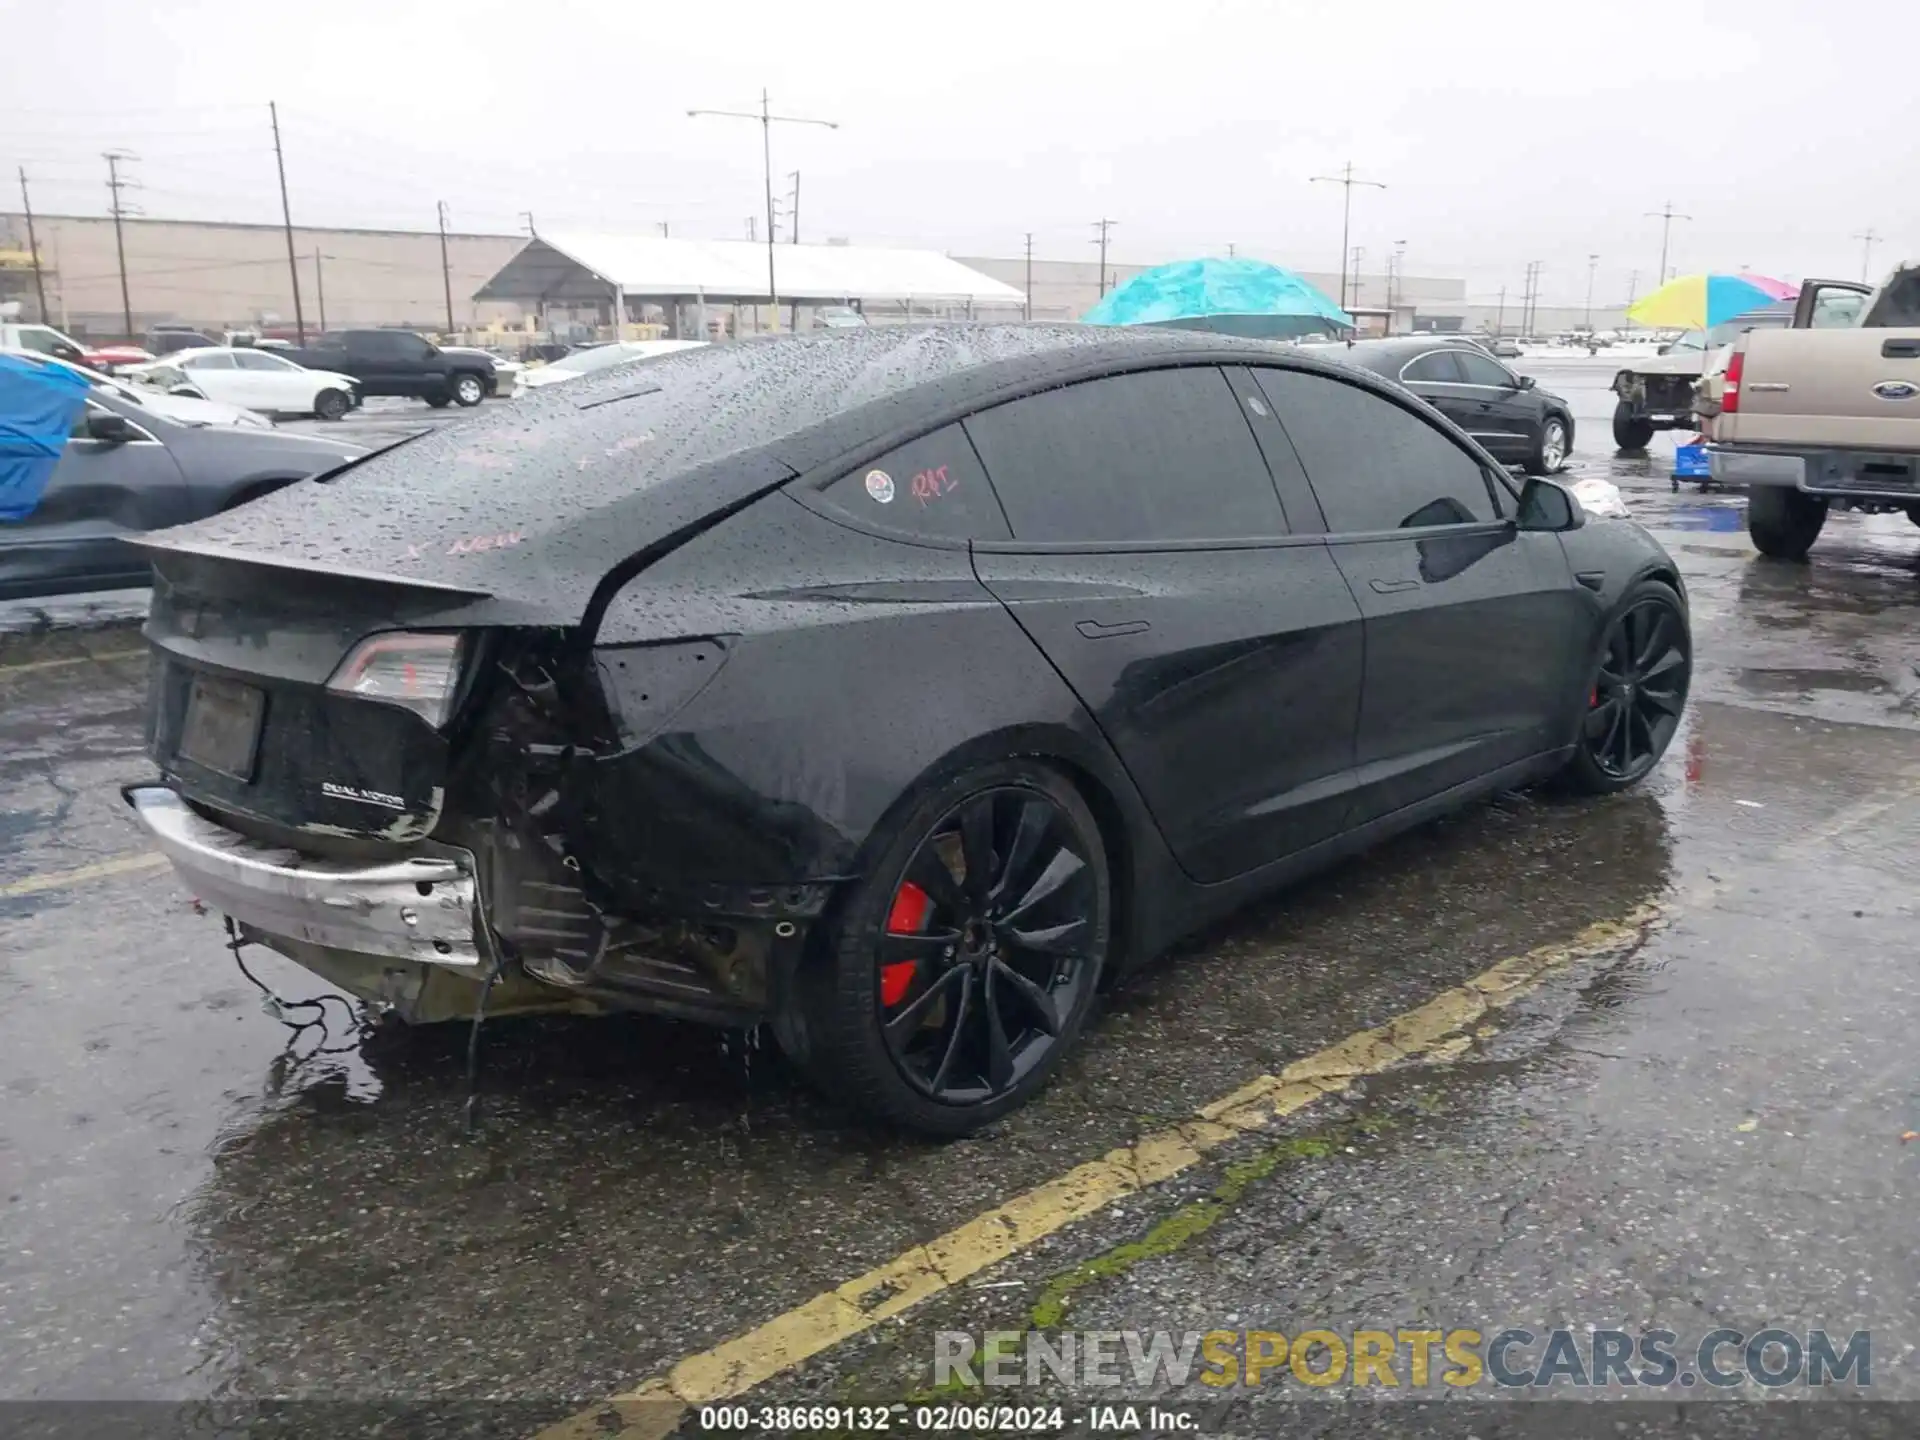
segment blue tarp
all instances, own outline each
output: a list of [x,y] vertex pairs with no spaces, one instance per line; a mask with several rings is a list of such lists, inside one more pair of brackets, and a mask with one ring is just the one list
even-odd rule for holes
[[86,378],[62,366],[0,354],[0,522],[22,521],[34,511],[61,457],[72,426],[83,409],[90,383]]

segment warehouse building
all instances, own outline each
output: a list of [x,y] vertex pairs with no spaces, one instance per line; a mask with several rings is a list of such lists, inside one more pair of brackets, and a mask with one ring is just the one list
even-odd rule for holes
[[[290,329],[298,319],[309,329],[395,324],[432,332],[533,331],[553,319],[528,303],[473,298],[527,245],[526,235],[294,227],[292,267],[282,226],[128,218],[118,229],[108,216],[35,215],[49,322],[85,340],[113,339],[139,335],[154,324],[185,323],[215,331]],[[862,307],[875,322],[914,318],[995,318],[1074,319],[1099,298],[1103,275],[1098,261],[955,256],[960,264],[1024,293],[1032,282],[1028,302],[910,304],[880,300]],[[1452,330],[1518,329],[1520,306],[1468,303],[1463,279],[1365,272],[1349,283],[1349,306],[1372,328]],[[24,316],[38,314],[24,214],[0,212],[0,302],[20,302]],[[1586,318],[1581,308],[1541,306],[1532,321],[1540,332],[1570,328]],[[774,324],[765,308],[745,307],[735,334]],[[1340,294],[1340,275],[1305,270],[1305,278],[1332,297]],[[1108,289],[1147,267],[1110,263],[1104,277]],[[1617,308],[1592,314],[1602,328],[1623,323]],[[126,282],[122,292],[120,256],[124,246]],[[298,308],[290,275],[298,272]]]

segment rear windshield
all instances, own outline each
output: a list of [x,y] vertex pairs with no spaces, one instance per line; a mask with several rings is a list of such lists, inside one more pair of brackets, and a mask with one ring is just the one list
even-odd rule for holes
[[[846,411],[976,363],[1029,352],[1048,340],[1042,327],[864,329],[706,346],[634,362],[607,373],[532,392],[462,424],[441,428],[349,468],[325,484],[296,486],[189,528],[193,540],[317,566],[484,587],[525,597],[578,586],[583,571],[599,572],[662,536],[661,526],[684,524],[701,499],[679,492],[656,505],[650,492],[733,455],[759,449]],[[1101,332],[1053,332],[1050,345],[1097,342]]]

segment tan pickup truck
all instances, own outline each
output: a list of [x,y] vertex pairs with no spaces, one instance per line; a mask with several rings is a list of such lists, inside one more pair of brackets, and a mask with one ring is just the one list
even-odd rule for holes
[[1748,490],[1748,530],[1757,548],[1768,556],[1803,558],[1834,507],[1877,513],[1903,511],[1920,524],[1920,261],[1900,266],[1875,289],[1851,282],[1808,280],[1802,288],[1793,328],[1749,331],[1736,342],[1724,372],[1703,382],[1696,407],[1707,423],[1709,467],[1716,483]]

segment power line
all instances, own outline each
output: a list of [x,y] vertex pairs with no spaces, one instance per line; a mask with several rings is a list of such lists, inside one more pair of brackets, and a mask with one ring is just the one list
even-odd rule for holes
[[1863,255],[1861,273],[1862,283],[1868,282],[1871,263],[1871,253],[1874,246],[1880,238],[1870,226],[1868,229],[1851,237],[1863,241]]
[[25,168],[21,165],[17,170],[28,237],[30,257],[34,275],[40,322],[45,325],[50,319],[45,294],[43,271],[39,255],[34,221]]
[[1674,211],[1672,201],[1668,199],[1662,211],[1652,212],[1645,212],[1648,218],[1663,218],[1661,259],[1658,284],[1664,285],[1668,278],[1668,260],[1671,222],[1676,218],[1691,221],[1694,217]]
[[1099,295],[1104,296],[1107,292],[1107,260],[1109,233],[1112,226],[1118,222],[1106,217],[1092,223],[1099,233],[1094,243],[1099,246]]
[[122,180],[119,173],[119,165],[122,161],[137,158],[129,152],[110,150],[102,154],[108,165],[111,212],[114,225],[126,339],[131,341],[134,335],[124,246],[123,217],[125,210],[121,196],[122,189],[131,184]]
[[1311,176],[1311,183],[1334,183],[1343,186],[1343,222],[1341,248],[1342,257],[1341,308],[1343,312],[1347,307],[1348,299],[1345,267],[1350,238],[1350,222],[1352,189],[1356,185],[1383,189],[1387,188],[1384,183],[1354,178],[1352,160],[1344,162],[1340,176]]
[[297,343],[304,348],[306,341],[304,319],[289,202],[277,107],[277,102],[269,101],[269,105],[287,251],[288,264],[296,322]]
[[767,225],[768,273],[770,301],[775,317],[773,323],[777,329],[779,301],[775,268],[775,219],[771,163],[771,127],[773,123],[812,125],[833,129],[839,128],[837,122],[808,117],[772,115],[769,93],[763,88],[758,113],[702,109],[690,109],[687,113],[690,118],[702,116],[749,119],[761,123],[763,134],[763,173]]

